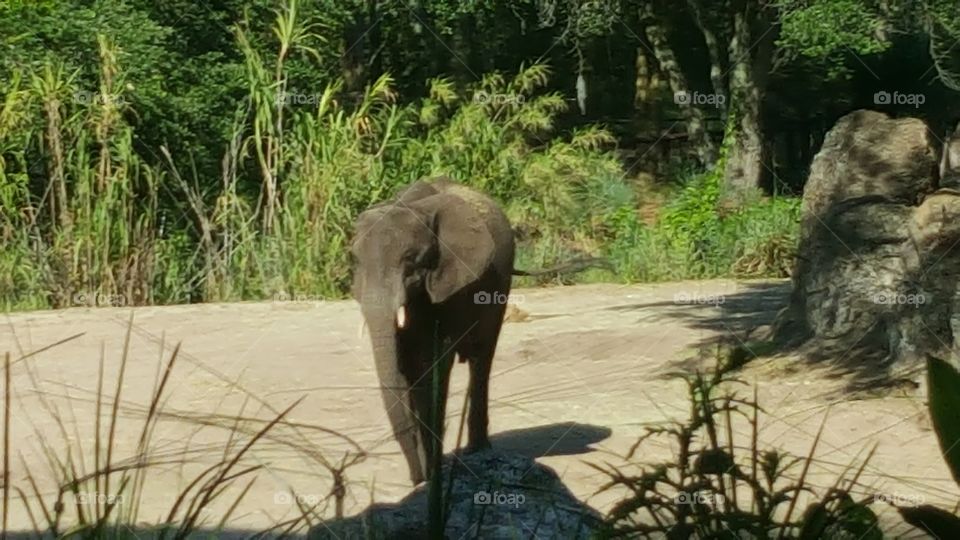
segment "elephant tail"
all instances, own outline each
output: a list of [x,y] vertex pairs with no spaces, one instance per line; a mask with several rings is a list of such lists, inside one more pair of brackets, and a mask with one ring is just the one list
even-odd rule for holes
[[613,271],[613,266],[606,258],[586,257],[572,260],[556,266],[544,269],[527,271],[528,270],[513,269],[511,273],[517,276],[532,276],[555,275],[580,272],[593,267],[607,269]]

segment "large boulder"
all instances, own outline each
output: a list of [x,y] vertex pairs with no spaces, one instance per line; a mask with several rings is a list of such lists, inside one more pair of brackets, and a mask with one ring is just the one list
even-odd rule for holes
[[[553,470],[523,455],[488,450],[445,460],[442,473],[445,491],[452,471],[453,483],[449,493],[449,508],[444,535],[448,539],[477,538],[545,538],[586,539],[600,526],[601,517],[596,511],[576,499]],[[397,504],[375,504],[356,517],[323,523],[311,529],[308,540],[415,540],[428,538],[428,499],[427,484],[422,484]]]
[[814,160],[804,192],[801,217],[801,235],[790,303],[775,323],[776,338],[783,343],[806,344],[809,351],[862,366],[870,358],[868,375],[878,375],[877,366],[908,367],[924,353],[947,354],[953,344],[951,321],[955,295],[957,266],[951,249],[960,239],[960,227],[955,220],[960,210],[960,192],[938,187],[941,175],[946,177],[955,166],[938,167],[940,148],[924,122],[915,118],[893,119],[876,111],[857,111],[842,117],[827,135],[822,148]]

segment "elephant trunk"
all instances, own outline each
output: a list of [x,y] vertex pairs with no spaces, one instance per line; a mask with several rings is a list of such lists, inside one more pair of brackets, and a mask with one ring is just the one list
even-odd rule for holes
[[361,302],[366,322],[369,329],[375,364],[379,378],[382,396],[395,437],[399,444],[409,467],[411,481],[415,485],[426,479],[428,473],[427,450],[424,444],[418,418],[418,408],[412,392],[409,366],[405,364],[412,359],[405,359],[400,342],[400,329],[410,324],[405,306],[381,305]]

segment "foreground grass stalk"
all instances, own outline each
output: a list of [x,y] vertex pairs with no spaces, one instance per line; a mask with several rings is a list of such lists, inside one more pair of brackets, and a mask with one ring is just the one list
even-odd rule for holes
[[431,456],[432,460],[429,465],[432,471],[428,489],[429,504],[428,509],[430,539],[440,539],[444,537],[445,523],[445,516],[443,500],[444,491],[442,473],[443,451],[443,438],[445,419],[446,385],[450,366],[448,364],[452,357],[451,353],[445,350],[446,344],[440,338],[439,321],[435,321],[432,341],[434,362],[431,370],[432,392],[432,403],[430,419],[430,431],[434,435],[429,443],[433,446]]
[[10,353],[6,352],[4,359],[4,420],[3,443],[3,462],[2,466],[3,476],[3,489],[2,498],[3,502],[2,515],[2,527],[0,527],[0,538],[6,540],[7,534],[9,503],[10,481],[9,449],[10,437],[10,406],[12,389],[11,384],[11,362]]

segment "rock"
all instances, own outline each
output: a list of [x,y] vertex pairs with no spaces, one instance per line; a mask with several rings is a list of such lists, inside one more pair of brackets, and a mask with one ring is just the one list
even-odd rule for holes
[[[599,526],[602,517],[594,510],[576,499],[553,470],[523,455],[488,450],[446,459],[443,468],[444,488],[452,470],[455,474],[450,494],[450,508],[444,533],[445,538],[457,540],[463,538],[542,538],[587,539]],[[354,517],[323,523],[312,528],[308,536],[309,540],[353,540],[380,539],[415,540],[428,537],[428,508],[427,485],[423,483],[397,504],[376,504]]]
[[960,192],[938,188],[939,177],[956,175],[950,158],[939,159],[927,125],[917,118],[894,119],[875,111],[856,111],[840,119],[827,135],[822,148],[815,158],[803,195],[799,256],[792,277],[794,287],[789,304],[779,315],[773,332],[780,343],[803,344],[839,361],[840,353],[859,362],[872,358],[887,367],[916,362],[925,353],[945,353],[954,343],[950,328],[956,291],[958,261],[950,248],[960,241]]

